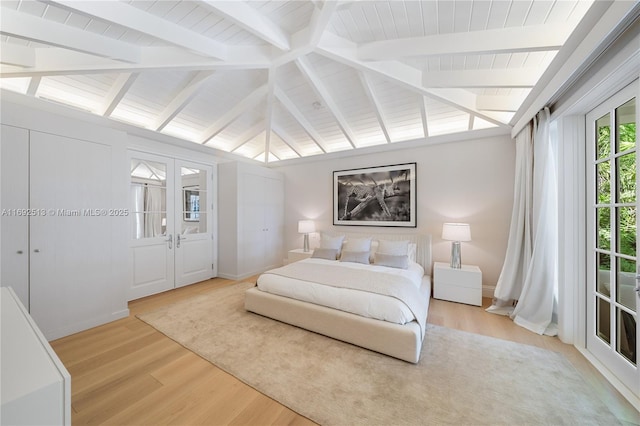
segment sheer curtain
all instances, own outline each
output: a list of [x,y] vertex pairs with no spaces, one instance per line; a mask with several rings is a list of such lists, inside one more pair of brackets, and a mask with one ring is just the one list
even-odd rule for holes
[[516,138],[516,175],[514,203],[511,225],[505,262],[496,287],[493,305],[486,310],[492,313],[508,315],[519,325],[539,334],[556,335],[558,330],[555,320],[557,277],[557,182],[554,149],[549,130],[549,111],[547,107],[532,124],[528,125]]

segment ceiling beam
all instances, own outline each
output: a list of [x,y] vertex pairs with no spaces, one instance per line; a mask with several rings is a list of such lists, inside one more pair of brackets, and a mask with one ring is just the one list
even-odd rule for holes
[[234,147],[229,150],[229,152],[233,152],[240,148],[255,138],[259,135],[264,131],[264,122],[261,121],[255,124],[250,128],[243,132],[237,139],[237,143]]
[[140,62],[133,64],[120,62],[59,48],[35,48],[36,59],[34,68],[14,70],[0,69],[0,76],[9,78],[18,77],[65,75],[94,74],[117,72],[138,72],[147,70],[162,71],[173,71],[177,70],[190,71],[213,70],[258,69],[265,69],[270,67],[272,55],[266,47],[248,46],[239,46],[230,52],[226,61],[222,61],[201,56],[176,47],[140,47]]
[[[266,96],[267,98],[265,116],[265,152],[269,153],[271,148],[271,139],[273,120],[273,111],[274,95],[276,75],[276,68],[270,68],[268,76],[268,91]],[[268,155],[265,160],[265,162],[268,163]]]
[[502,127],[508,127],[507,124],[492,116],[491,112],[482,112],[476,109],[475,94],[463,89],[442,89],[426,88],[422,86],[422,72],[406,64],[396,61],[374,62],[365,62],[356,58],[356,44],[327,32],[315,52],[328,58],[365,72],[374,74],[416,93],[426,96],[467,112],[474,114],[487,121]]
[[192,31],[123,2],[103,1],[49,0],[52,4],[59,5],[69,10],[78,12],[142,33],[175,45],[183,47],[213,58],[223,59],[227,58],[228,49],[226,45],[217,41]]
[[36,57],[34,48],[11,43],[0,43],[0,63],[3,64],[21,67],[34,67],[36,64]]
[[39,86],[41,82],[41,77],[31,77],[30,82],[26,92],[27,95],[31,96],[35,96],[37,92]]
[[277,86],[274,93],[276,97],[285,108],[305,131],[314,142],[322,151],[324,153],[328,152],[327,146],[321,135],[315,130],[312,124],[308,121],[304,115],[285,93],[280,89]]
[[2,9],[0,16],[0,34],[37,42],[48,45],[61,47],[94,55],[133,63],[140,61],[140,48],[136,46],[56,22],[13,10],[7,7]]
[[406,57],[425,56],[488,54],[510,53],[544,51],[555,51],[560,49],[570,34],[574,26],[570,22],[518,27],[511,27],[478,31],[441,34],[419,37],[384,40],[365,43],[358,46],[358,58],[362,60],[386,60]]
[[534,86],[545,70],[542,68],[513,68],[511,69],[492,69],[470,70],[446,71],[424,71],[422,75],[422,86],[426,88],[450,88],[454,87],[461,88],[530,88]]
[[220,117],[208,128],[203,132],[200,142],[201,144],[205,144],[223,130],[236,119],[241,115],[261,102],[268,93],[268,84],[264,84],[255,90]]
[[484,95],[478,95],[476,98],[476,108],[481,111],[490,111],[513,112],[517,111],[526,97],[526,95],[522,96]]
[[139,75],[138,73],[124,73],[119,75],[116,81],[105,98],[101,112],[100,110],[101,115],[106,117],[110,116],[125,95],[133,84]]
[[358,75],[360,79],[362,86],[366,94],[374,108],[375,113],[380,126],[386,139],[387,143],[391,143],[391,139],[388,131],[388,127],[383,113],[381,104],[376,97],[369,79],[362,71],[357,71]]
[[201,72],[196,72],[183,88],[175,95],[170,103],[159,116],[154,126],[156,131],[160,131],[174,119],[193,99],[198,93],[198,91],[204,83],[213,73],[212,71],[199,71]]
[[428,101],[427,97],[423,96],[420,96],[420,109],[423,128],[423,132],[424,136],[425,139],[429,137],[428,122],[427,118],[428,114],[428,107],[427,103]]
[[306,58],[298,58],[295,62],[301,72],[314,90],[314,91],[322,100],[329,110],[333,115],[346,138],[353,148],[356,148],[355,140],[356,140],[355,136],[351,130],[346,119],[335,101],[324,84],[320,79],[311,66]]
[[277,135],[298,157],[303,157],[300,147],[291,136],[287,134],[284,130],[274,125],[272,128],[273,133]]
[[289,35],[281,28],[272,21],[257,10],[246,3],[238,1],[233,2],[214,0],[200,0],[204,5],[213,10],[215,14],[227,19],[246,31],[271,44],[281,50],[288,51],[290,47]]

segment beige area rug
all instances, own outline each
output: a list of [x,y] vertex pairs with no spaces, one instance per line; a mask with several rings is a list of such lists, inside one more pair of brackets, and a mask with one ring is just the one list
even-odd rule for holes
[[264,394],[322,425],[433,425],[446,424],[467,425],[494,424],[523,425],[609,425],[620,423],[595,395],[577,371],[561,354],[534,347],[430,325],[426,335],[420,362],[416,365],[401,361],[245,311],[243,307],[243,294],[253,283],[241,283],[171,305],[138,317],[158,330]]

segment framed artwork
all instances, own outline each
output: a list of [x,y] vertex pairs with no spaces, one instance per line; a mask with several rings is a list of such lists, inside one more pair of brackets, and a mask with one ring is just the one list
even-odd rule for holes
[[394,165],[337,171],[333,171],[333,225],[341,225],[382,226],[391,227],[416,227],[416,163]]

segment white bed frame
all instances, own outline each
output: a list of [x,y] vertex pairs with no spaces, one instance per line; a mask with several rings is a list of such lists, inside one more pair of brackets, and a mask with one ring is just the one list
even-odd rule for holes
[[[245,298],[245,309],[249,311],[337,339],[413,363],[419,362],[423,338],[419,325],[415,320],[403,325],[369,318],[297,300],[260,291],[256,286],[246,291]],[[324,231],[329,235],[344,235],[348,238],[372,237],[373,239],[406,240],[417,244],[416,260],[425,270],[421,290],[428,299],[430,295],[431,257],[431,235],[426,235],[401,233],[383,234],[357,232]]]

